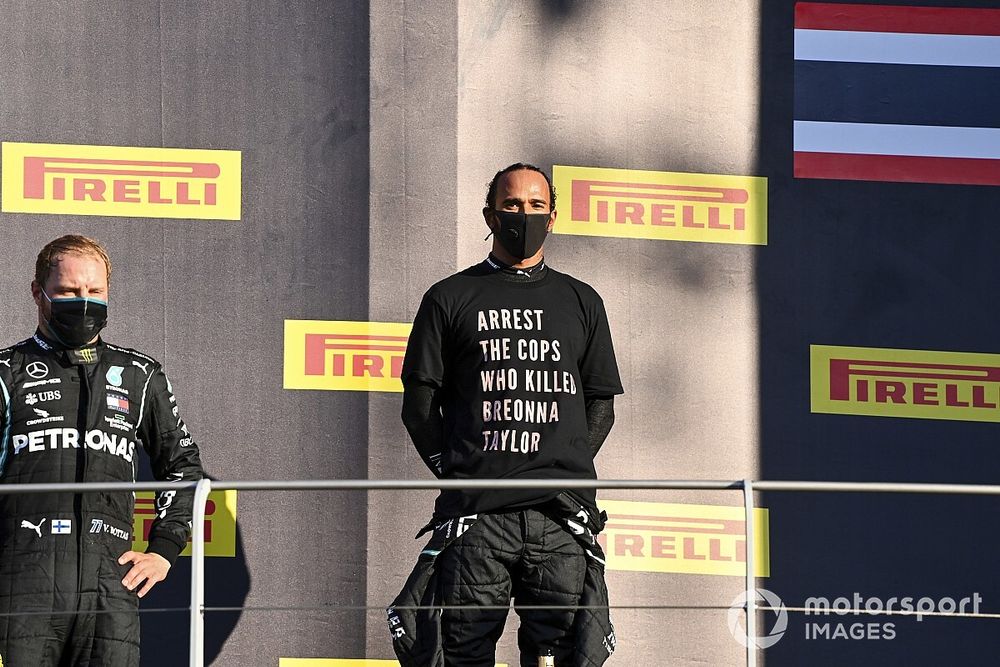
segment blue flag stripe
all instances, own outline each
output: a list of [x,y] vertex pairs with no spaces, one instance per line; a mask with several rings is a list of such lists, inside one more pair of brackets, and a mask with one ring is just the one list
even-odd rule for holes
[[796,61],[794,75],[794,119],[800,120],[964,127],[1000,127],[1000,68],[923,66],[807,61]]

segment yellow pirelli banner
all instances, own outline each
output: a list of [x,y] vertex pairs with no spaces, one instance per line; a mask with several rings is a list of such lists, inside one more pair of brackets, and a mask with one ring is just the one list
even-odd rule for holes
[[738,244],[763,245],[767,243],[767,180],[763,177],[721,175],[597,168],[555,165],[553,169],[553,183],[556,188],[558,216],[553,231],[562,234]]
[[[203,528],[205,536],[206,556],[223,557],[232,557],[236,555],[236,537],[237,491],[233,490],[210,491],[206,505],[206,516]],[[133,522],[133,550],[143,552],[148,545],[149,532],[156,514],[154,492],[145,492],[141,491],[136,493],[135,508]],[[190,542],[180,554],[184,556],[191,556],[191,547]]]
[[239,220],[241,216],[241,155],[240,151],[224,150],[100,146],[2,142],[2,212],[198,219]]
[[[370,659],[339,659],[317,658],[279,658],[279,667],[399,667],[400,663],[394,660]],[[498,663],[495,667],[508,667],[506,663]]]
[[284,334],[284,389],[344,390],[379,392],[402,392],[401,374],[406,345],[412,326],[408,323],[341,321],[286,320]]
[[[606,555],[608,570],[737,576],[746,576],[746,527],[744,507],[607,500],[601,500],[598,505],[608,513],[608,521],[599,538]],[[766,577],[770,575],[768,509],[754,508],[755,576]]]
[[811,412],[820,413],[988,422],[1000,422],[1000,354],[991,354],[812,345],[810,349],[811,377]]

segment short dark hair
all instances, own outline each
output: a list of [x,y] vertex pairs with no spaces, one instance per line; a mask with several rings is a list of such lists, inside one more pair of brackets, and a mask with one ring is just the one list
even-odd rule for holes
[[486,197],[486,209],[493,209],[495,205],[495,201],[499,180],[506,174],[514,171],[523,170],[533,171],[542,175],[545,179],[549,189],[550,201],[550,206],[551,210],[555,210],[556,206],[556,192],[551,180],[547,174],[540,168],[531,164],[518,162],[510,165],[496,173],[488,185],[488,191]]

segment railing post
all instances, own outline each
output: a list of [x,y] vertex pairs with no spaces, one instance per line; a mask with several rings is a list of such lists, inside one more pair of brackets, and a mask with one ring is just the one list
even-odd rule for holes
[[194,492],[192,527],[191,593],[190,614],[190,640],[189,663],[190,667],[204,667],[204,567],[205,543],[204,526],[208,496],[211,490],[211,480],[206,478],[199,481]]
[[745,515],[746,565],[746,588],[747,592],[746,611],[747,657],[747,667],[756,667],[756,593],[754,527],[754,508],[753,485],[751,479],[743,479]]

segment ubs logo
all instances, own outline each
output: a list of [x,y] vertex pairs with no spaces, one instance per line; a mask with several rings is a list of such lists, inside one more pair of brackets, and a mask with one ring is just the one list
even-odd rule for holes
[[61,399],[61,392],[58,390],[50,390],[33,393],[28,393],[25,397],[24,401],[26,405],[32,406],[40,402],[44,402]]

